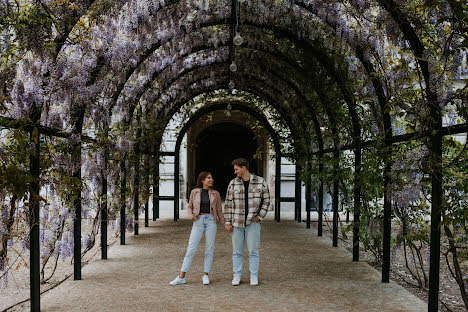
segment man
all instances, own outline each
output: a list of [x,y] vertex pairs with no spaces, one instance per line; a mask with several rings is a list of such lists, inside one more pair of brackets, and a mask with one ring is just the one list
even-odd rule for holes
[[225,223],[225,227],[228,232],[232,232],[233,258],[233,270],[234,276],[232,281],[232,285],[236,286],[240,284],[242,272],[244,241],[246,241],[249,254],[250,284],[254,286],[258,285],[259,247],[261,222],[267,213],[270,202],[269,190],[267,184],[262,177],[253,174],[249,172],[249,164],[247,160],[242,158],[238,158],[233,161],[234,171],[237,177],[232,180],[228,186],[224,209]]

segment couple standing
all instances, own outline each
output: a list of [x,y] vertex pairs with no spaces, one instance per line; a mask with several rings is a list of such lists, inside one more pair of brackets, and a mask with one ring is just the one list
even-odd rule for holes
[[249,164],[246,159],[238,158],[232,162],[236,176],[229,184],[225,201],[224,214],[221,208],[221,198],[219,192],[212,189],[214,179],[209,171],[200,173],[197,180],[197,188],[191,191],[188,207],[188,213],[194,222],[192,228],[187,250],[180,273],[169,285],[178,285],[186,283],[185,275],[189,270],[192,260],[204,232],[206,243],[205,250],[203,284],[211,284],[208,275],[210,271],[213,257],[216,232],[216,220],[219,219],[232,237],[233,257],[233,275],[232,285],[236,286],[240,284],[242,272],[244,241],[246,241],[249,254],[250,284],[254,286],[258,285],[259,249],[261,221],[267,213],[270,201],[268,186],[262,177],[249,173]]

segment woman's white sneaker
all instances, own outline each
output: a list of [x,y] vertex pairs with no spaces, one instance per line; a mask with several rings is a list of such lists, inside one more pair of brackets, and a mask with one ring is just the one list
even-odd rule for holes
[[203,281],[203,285],[209,285],[210,283],[210,281],[208,275],[204,275],[202,279]]
[[186,284],[186,279],[184,278],[180,278],[178,275],[174,280],[170,282],[170,285],[174,286],[177,285]]

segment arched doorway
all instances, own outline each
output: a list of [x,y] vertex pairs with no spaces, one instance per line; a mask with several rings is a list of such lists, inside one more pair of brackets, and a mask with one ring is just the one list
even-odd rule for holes
[[258,146],[257,137],[247,128],[235,123],[224,122],[212,125],[203,130],[196,138],[195,159],[195,175],[202,171],[211,171],[215,180],[215,187],[224,199],[227,187],[231,179],[235,177],[231,163],[233,159],[241,157],[246,158],[250,163],[250,171],[259,175],[263,174],[258,170],[263,166],[259,166],[253,157],[257,152]]

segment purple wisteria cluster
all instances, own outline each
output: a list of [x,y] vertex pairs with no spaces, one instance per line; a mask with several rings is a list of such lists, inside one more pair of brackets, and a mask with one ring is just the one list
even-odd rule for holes
[[392,182],[389,188],[389,195],[393,202],[399,207],[404,208],[417,201],[423,199],[424,195],[423,190],[422,180],[424,176],[424,164],[428,157],[428,151],[426,146],[422,145],[411,150],[406,154],[399,155],[397,159],[394,160],[392,168]]

